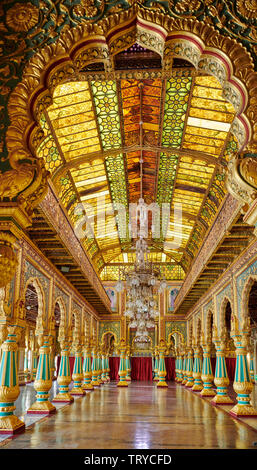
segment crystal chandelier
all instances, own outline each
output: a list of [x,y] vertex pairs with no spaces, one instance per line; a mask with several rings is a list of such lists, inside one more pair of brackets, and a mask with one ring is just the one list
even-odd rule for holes
[[158,314],[158,307],[157,302],[155,299],[155,294],[162,291],[166,286],[165,280],[162,280],[157,292],[159,281],[158,282],[159,271],[153,268],[153,264],[148,260],[148,249],[146,240],[141,237],[136,241],[136,263],[135,261],[134,269],[126,274],[127,298],[125,316],[129,318],[129,327],[132,329],[136,329],[135,341],[140,342],[148,342],[149,329],[155,328],[155,319]]
[[[142,172],[143,158],[141,149],[140,168],[140,198],[137,207],[136,216],[136,220],[139,220],[139,235],[136,241],[135,246],[136,260],[132,271],[127,272],[123,272],[125,278],[126,288],[126,308],[125,315],[129,320],[129,328],[136,329],[135,342],[144,343],[148,342],[149,330],[155,327],[155,319],[158,314],[158,306],[154,295],[163,291],[166,287],[166,282],[164,278],[159,281],[161,275],[160,270],[154,267],[153,263],[150,262],[148,255],[149,252],[146,238],[148,234],[148,220],[147,207],[142,196]],[[120,278],[116,285],[116,289],[119,293],[124,290],[125,286]],[[140,140],[142,145],[142,114],[140,117]],[[142,86],[140,86],[140,94],[142,99]]]

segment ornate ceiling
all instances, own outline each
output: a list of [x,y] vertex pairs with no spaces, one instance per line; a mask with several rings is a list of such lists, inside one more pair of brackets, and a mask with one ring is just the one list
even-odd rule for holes
[[[119,266],[133,263],[135,259],[133,248],[133,234],[129,227],[129,207],[140,199],[140,159],[142,154],[142,195],[147,205],[157,203],[161,209],[165,203],[171,208],[169,218],[161,210],[161,229],[158,235],[152,233],[151,211],[149,217],[148,244],[152,261],[160,265],[167,279],[183,279],[225,195],[225,171],[229,153],[237,148],[236,139],[229,132],[235,113],[233,106],[222,97],[222,89],[216,77],[198,74],[187,63],[187,67],[174,67],[171,79],[119,79],[103,81],[91,80],[68,82],[55,87],[53,103],[41,116],[41,123],[45,137],[38,149],[38,156],[44,158],[46,169],[50,171],[60,198],[74,226],[78,226],[83,215],[87,217],[87,228],[81,239],[86,250],[103,280],[118,279]],[[117,61],[118,67],[127,61],[134,65],[138,63],[146,68],[152,67],[152,52],[135,45],[122,53]],[[179,203],[182,208],[182,216],[180,221],[176,212]],[[125,213],[118,210],[121,203],[124,207]],[[79,209],[83,204],[84,212]]]

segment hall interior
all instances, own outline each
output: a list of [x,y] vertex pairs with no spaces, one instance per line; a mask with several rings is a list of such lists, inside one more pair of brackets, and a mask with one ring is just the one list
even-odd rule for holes
[[[97,438],[99,448],[165,448],[253,448],[257,426],[256,390],[257,376],[257,180],[256,173],[257,7],[242,2],[206,1],[84,1],[12,0],[0,7],[0,22],[4,37],[0,61],[0,110],[2,114],[0,178],[0,448],[89,448]],[[77,442],[73,437],[75,421],[88,428],[88,437]],[[107,421],[116,429],[110,437],[102,428]],[[189,442],[182,432],[189,427],[192,438]]]

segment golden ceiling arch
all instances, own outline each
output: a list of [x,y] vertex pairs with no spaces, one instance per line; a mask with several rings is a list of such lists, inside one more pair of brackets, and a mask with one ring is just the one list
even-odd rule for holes
[[[257,74],[254,70],[252,58],[245,48],[235,40],[221,35],[210,26],[191,19],[170,18],[161,13],[146,10],[137,5],[130,9],[110,16],[95,24],[85,22],[75,28],[63,31],[55,44],[47,45],[35,54],[25,67],[22,80],[11,94],[8,105],[8,111],[11,123],[8,129],[6,139],[11,164],[13,181],[17,181],[18,200],[29,215],[45,194],[48,176],[42,161],[35,157],[36,150],[43,137],[43,131],[39,124],[40,115],[52,102],[52,93],[57,85],[74,77],[87,64],[98,61],[103,62],[105,67],[103,78],[111,78],[115,73],[113,66],[113,58],[118,53],[136,42],[160,54],[163,66],[162,75],[167,74],[175,57],[182,57],[205,72],[215,75],[223,86],[224,95],[233,105],[238,112],[231,130],[236,133],[241,149],[251,154],[257,151],[257,113],[256,109]],[[240,169],[237,165],[230,170],[233,174],[228,181],[229,190],[238,198],[250,201],[255,195],[253,188],[257,187],[255,176],[255,163],[250,155],[240,162]],[[33,169],[28,180],[29,172],[26,168]],[[240,192],[240,183],[244,188]]]

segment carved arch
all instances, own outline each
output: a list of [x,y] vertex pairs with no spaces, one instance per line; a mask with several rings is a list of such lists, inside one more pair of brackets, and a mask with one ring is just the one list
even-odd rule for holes
[[179,348],[181,345],[181,347],[185,345],[185,338],[182,332],[176,329],[174,329],[170,334],[169,332],[168,339],[168,345],[171,341],[171,336],[173,336],[175,340],[175,348]]
[[220,329],[223,327],[225,327],[225,314],[227,303],[229,303],[231,307],[231,315],[233,315],[233,310],[232,305],[233,307],[232,301],[226,293],[223,297],[221,302],[220,303],[220,308],[218,313],[217,311],[217,313],[219,328]]
[[57,302],[58,303],[60,310],[61,316],[60,323],[59,327],[61,328],[65,328],[66,326],[66,307],[64,302],[61,296],[58,296],[55,300],[54,305],[54,309]]
[[36,277],[30,277],[26,282],[25,287],[24,285],[22,299],[25,299],[25,296],[28,285],[32,285],[35,289],[37,294],[38,302],[38,312],[36,324],[36,329],[40,329],[42,328],[44,329],[48,324],[48,319],[46,316],[46,312],[45,297],[44,290],[41,284],[39,279]]

